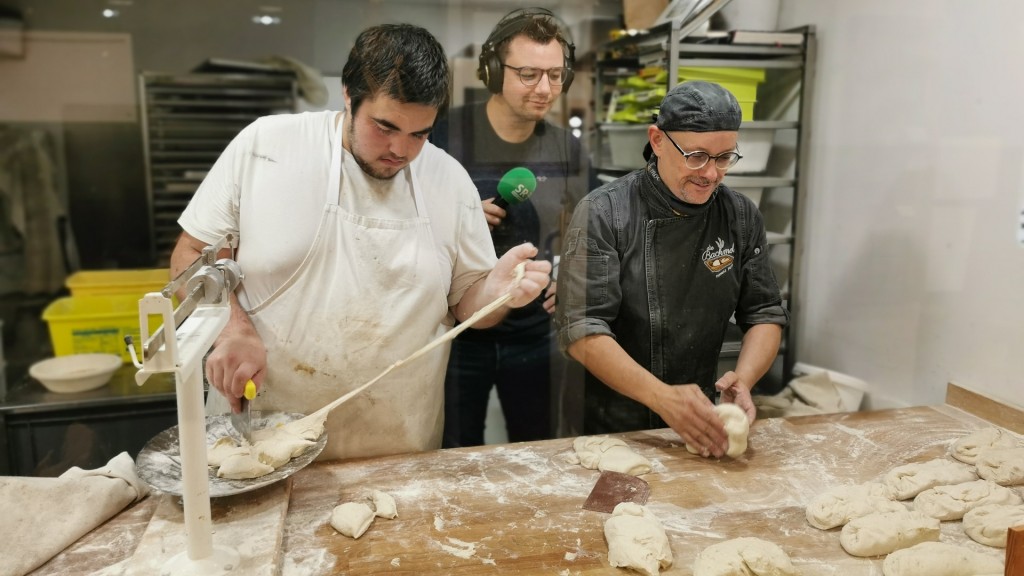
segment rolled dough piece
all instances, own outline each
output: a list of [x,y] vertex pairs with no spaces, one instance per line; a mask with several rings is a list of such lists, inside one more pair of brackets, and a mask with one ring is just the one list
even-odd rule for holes
[[997,483],[1003,486],[1008,486],[1024,484],[1024,447],[1004,449],[994,449],[983,451],[979,454],[976,460],[977,473],[980,477]]
[[852,520],[843,527],[840,536],[840,544],[850,555],[862,557],[880,556],[927,541],[938,541],[940,536],[940,521],[916,511],[901,511],[869,514]]
[[221,464],[217,471],[217,476],[229,479],[250,479],[259,477],[268,474],[274,470],[274,468],[263,463],[252,453],[247,451],[247,452],[235,454],[226,458]]
[[376,489],[371,492],[371,497],[376,516],[389,519],[393,519],[397,517],[397,508],[394,498],[389,494]]
[[965,464],[942,458],[929,461],[909,464],[893,468],[884,476],[884,482],[887,487],[889,497],[894,500],[903,500],[912,498],[921,492],[930,488],[941,485],[953,485],[976,480],[977,476],[971,467]]
[[977,456],[983,451],[991,449],[1012,448],[1019,446],[1019,442],[1015,437],[999,428],[989,427],[978,430],[960,438],[950,447],[950,455],[963,462],[975,465]]
[[649,460],[636,453],[621,439],[604,436],[583,436],[575,439],[573,443],[574,451],[581,465],[590,469],[597,469],[603,471],[613,471],[637,476],[651,472],[651,464]]
[[366,504],[354,502],[347,502],[335,507],[332,512],[330,522],[332,526],[340,533],[357,540],[367,529],[372,522],[375,516],[373,510]]
[[233,438],[225,436],[219,439],[211,446],[208,447],[207,454],[208,465],[216,468],[221,466],[225,459],[236,454],[247,454],[251,451],[249,446],[239,446]]
[[[715,410],[723,422],[728,437],[729,445],[726,455],[733,458],[740,456],[746,451],[750,424],[745,412],[735,404],[728,403],[715,406]],[[703,449],[686,444],[686,449],[692,454],[701,454]]]
[[253,449],[257,453],[259,460],[275,469],[285,464],[293,458],[301,454],[316,443],[295,435],[279,427],[272,430],[272,433],[255,443]]
[[1024,503],[1023,499],[1012,490],[999,485],[989,480],[977,480],[970,482],[946,486],[939,486],[923,491],[914,498],[914,509],[927,515],[944,521],[961,519],[965,513],[976,507],[991,504],[1014,505]]
[[976,507],[964,515],[962,524],[965,533],[972,539],[979,543],[989,546],[1005,548],[1007,544],[1007,532],[1010,527],[1024,526],[1024,505],[1007,506],[1003,505],[988,505]]
[[630,502],[623,502],[616,506],[604,526],[604,534],[609,547],[608,558],[609,564],[614,567],[630,568],[648,576],[658,576],[660,570],[672,566],[673,558],[668,539],[660,520],[646,507]]
[[751,537],[741,537],[709,546],[700,552],[695,559],[693,569],[694,576],[727,576],[742,575],[765,576],[794,576],[798,574],[789,557],[784,550],[773,542]]
[[991,574],[1003,574],[1003,562],[996,558],[961,546],[940,542],[925,542],[894,552],[886,557],[883,563],[883,576],[971,576]]
[[877,482],[871,482],[862,484],[834,488],[814,498],[805,510],[808,523],[817,528],[825,530],[844,525],[853,519],[879,512],[896,512],[906,510],[904,505],[888,498],[885,485]]

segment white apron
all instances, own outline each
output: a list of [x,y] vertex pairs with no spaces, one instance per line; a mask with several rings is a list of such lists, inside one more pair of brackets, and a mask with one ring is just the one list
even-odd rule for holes
[[[267,349],[267,369],[260,394],[253,402],[253,410],[271,410],[309,414],[378,375],[396,361],[403,359],[448,330],[442,323],[448,310],[435,247],[423,198],[410,165],[403,171],[414,197],[418,217],[406,220],[371,218],[345,212],[339,206],[339,194],[354,194],[342,179],[342,120],[336,126],[326,203],[315,240],[300,266],[288,281],[264,302],[251,303],[248,312]],[[443,425],[443,382],[450,346],[441,346],[410,364],[399,368],[332,412],[326,423],[328,443],[319,460],[391,454],[440,448]],[[228,407],[219,393],[210,393],[211,400]]]

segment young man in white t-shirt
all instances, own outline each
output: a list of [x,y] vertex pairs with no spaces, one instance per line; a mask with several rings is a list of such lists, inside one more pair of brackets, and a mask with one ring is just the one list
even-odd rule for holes
[[[237,411],[246,382],[251,378],[261,391],[252,408],[308,414],[366,382],[501,295],[510,287],[514,266],[527,260],[526,273],[509,307],[521,307],[536,298],[548,283],[549,262],[531,261],[538,249],[528,244],[517,246],[496,260],[478,194],[463,167],[426,140],[440,111],[447,107],[450,89],[447,62],[441,45],[424,29],[410,25],[381,25],[360,33],[343,70],[345,111],[265,117],[244,129],[227,147],[180,218],[183,233],[172,255],[172,274],[181,272],[209,245],[230,233],[238,238],[236,259],[245,277],[232,302],[232,317],[206,361],[206,376],[213,387],[207,402],[210,412]],[[369,456],[438,448],[441,436],[444,369],[449,349],[443,346],[416,361],[416,367],[398,369],[333,412],[327,422],[328,444],[321,459]],[[482,320],[484,326],[499,322],[507,309]]]

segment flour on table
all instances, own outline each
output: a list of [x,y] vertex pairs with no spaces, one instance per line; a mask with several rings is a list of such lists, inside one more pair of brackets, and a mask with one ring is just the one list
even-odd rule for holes
[[977,472],[980,477],[1004,486],[1008,486],[1024,484],[1024,446],[1015,448],[993,449],[982,451],[976,459]]
[[618,472],[637,476],[651,472],[651,461],[633,451],[622,439],[605,436],[581,436],[574,440],[573,447],[580,464],[586,468]]
[[330,523],[339,533],[352,538],[357,539],[365,532],[372,522],[375,516],[373,510],[366,504],[354,502],[348,502],[337,506],[333,510],[331,516]]
[[938,458],[925,462],[908,464],[896,467],[885,474],[884,481],[890,498],[896,500],[903,500],[912,498],[921,492],[930,488],[941,485],[952,485],[976,480],[978,476],[970,466],[962,463],[942,458]]
[[776,544],[762,539],[750,537],[741,537],[709,546],[700,552],[695,559],[693,567],[693,576],[721,576],[748,575],[796,576],[798,574],[788,554]]
[[976,507],[991,504],[1014,505],[1024,503],[1023,499],[1012,490],[988,480],[977,480],[954,485],[939,486],[926,490],[917,495],[914,500],[914,509],[927,515],[944,521],[961,519],[968,511]]
[[883,555],[927,541],[938,541],[940,536],[940,521],[916,511],[901,511],[869,514],[852,520],[843,527],[840,536],[840,543],[846,552],[854,556],[865,557]]
[[371,497],[376,516],[381,518],[392,519],[396,518],[398,514],[396,504],[394,498],[388,493],[376,489],[371,492]]
[[617,505],[604,525],[604,534],[609,547],[608,558],[609,564],[614,567],[630,568],[647,576],[658,576],[661,570],[672,565],[673,559],[670,545],[662,523],[648,508],[634,503],[625,502]]
[[814,498],[807,506],[805,512],[808,523],[817,528],[825,530],[844,525],[853,519],[879,512],[896,512],[906,510],[904,505],[888,498],[885,485],[876,481],[861,484],[834,488]]
[[[728,437],[729,446],[726,455],[733,458],[740,456],[746,451],[750,424],[745,412],[734,403],[716,405],[714,409],[722,420]],[[700,454],[704,451],[700,447],[696,447],[686,444],[686,450],[692,454]]]
[[964,531],[970,538],[979,543],[992,547],[1005,548],[1007,544],[1007,533],[1009,528],[1024,525],[1024,505],[987,505],[975,508],[965,514],[962,523]]
[[950,447],[950,455],[958,460],[970,464],[974,464],[978,455],[983,451],[991,449],[1010,448],[1016,447],[1021,443],[1009,433],[999,428],[989,427],[978,430],[960,438]]
[[883,572],[885,576],[916,576],[920,575],[937,576],[957,576],[1002,575],[1004,570],[1003,562],[994,557],[957,545],[940,542],[925,542],[891,553],[883,561]]

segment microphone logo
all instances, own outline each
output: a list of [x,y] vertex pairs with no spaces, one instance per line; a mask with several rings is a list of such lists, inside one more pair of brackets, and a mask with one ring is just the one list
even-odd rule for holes
[[493,203],[503,208],[526,201],[534,192],[537,186],[537,179],[533,172],[524,167],[515,167],[503,175],[497,186],[498,195]]

